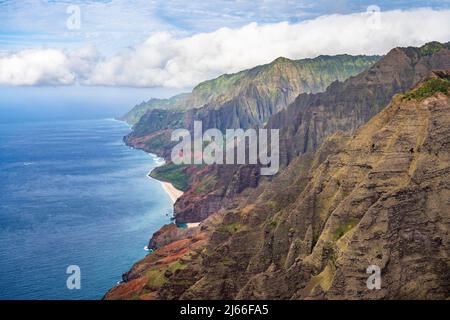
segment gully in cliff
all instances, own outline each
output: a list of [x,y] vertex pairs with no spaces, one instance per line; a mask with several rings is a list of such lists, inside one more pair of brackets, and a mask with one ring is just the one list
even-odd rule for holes
[[[171,137],[171,141],[180,141],[172,150],[171,159],[174,164],[248,164],[261,164],[261,175],[273,175],[277,173],[279,169],[279,129],[270,129],[270,143],[267,129],[248,129],[244,131],[243,129],[227,129],[224,137],[223,133],[218,129],[208,129],[203,134],[202,121],[194,121],[193,139],[190,131],[186,129],[178,129],[173,131]],[[270,156],[268,153],[270,146]]]

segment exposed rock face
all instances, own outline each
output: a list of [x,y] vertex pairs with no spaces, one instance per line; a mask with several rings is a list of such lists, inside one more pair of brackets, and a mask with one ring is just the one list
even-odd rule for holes
[[164,226],[152,236],[149,243],[148,248],[152,250],[156,250],[169,244],[176,241],[181,240],[188,238],[192,238],[199,230],[198,228],[189,228],[189,229],[177,227],[173,222],[172,224],[168,224]]
[[[151,107],[134,126],[131,134],[124,138],[127,144],[162,156],[169,161],[171,149],[176,143],[170,141],[171,130],[180,128],[193,129],[194,120],[202,121],[203,129],[216,128],[224,130],[230,128],[246,128],[260,126],[273,114],[283,109],[301,93],[323,91],[331,83],[337,80],[342,81],[368,68],[380,58],[375,56],[358,56],[340,55],[336,56],[321,56],[314,59],[306,59],[295,61],[284,58],[277,59],[272,63],[230,75],[224,75],[216,79],[199,84],[191,94],[176,99],[176,104],[163,110]],[[206,172],[201,168],[193,167],[190,171],[190,176],[198,176],[198,179],[189,179],[190,190],[178,201],[175,207],[177,223],[201,221],[221,206],[224,198],[228,198],[248,187],[255,187],[259,179],[256,168],[249,166],[229,166],[212,169],[213,174]],[[211,179],[217,180],[215,189],[208,188],[198,193],[198,184]],[[188,101],[205,104],[198,108],[182,108],[179,104]],[[170,182],[176,182],[159,175],[158,178]]]
[[[240,122],[253,125],[264,122],[272,114],[284,108],[296,98],[301,92],[315,92],[324,91],[329,84],[336,80],[342,81],[350,76],[355,75],[366,69],[378,60],[379,56],[360,56],[339,55],[335,56],[322,56],[312,59],[292,60],[281,57],[269,64],[259,66],[233,74],[226,74],[212,80],[204,81],[194,88],[191,93],[178,95],[168,99],[153,99],[136,106],[122,118],[131,124],[136,124],[148,110],[162,109],[174,111],[179,110],[202,109],[197,116],[199,119],[222,122],[233,112],[235,117],[228,118],[225,122]],[[213,112],[223,108],[228,111]],[[143,122],[152,125],[144,120]]]
[[135,148],[142,149],[148,152],[154,153],[167,159],[170,158],[170,151],[176,143],[171,142],[171,130],[179,128],[186,128],[183,118],[184,116],[184,111],[174,111],[168,110],[154,109],[148,111],[142,116],[141,121],[134,125],[132,133],[123,138],[126,144]]
[[185,264],[190,260],[194,264],[199,254],[195,251],[205,243],[204,234],[200,234],[193,238],[175,241],[154,252],[133,266],[131,271],[123,275],[123,279],[125,282],[113,288],[105,295],[104,299],[138,299],[145,300],[158,298],[157,291],[164,285],[171,281],[171,292],[167,295],[172,295],[171,298],[174,298],[181,293],[198,280],[193,272],[187,270]]
[[[336,82],[329,86],[325,92],[314,94],[302,94],[286,109],[276,114],[269,120],[268,127],[282,130],[280,137],[281,162],[286,165],[297,155],[316,150],[325,138],[338,131],[353,131],[366,122],[385,107],[395,94],[404,92],[408,90],[432,70],[445,69],[450,68],[450,44],[431,43],[419,48],[395,48],[368,70],[343,82]],[[426,50],[431,46],[435,45],[434,50]]]
[[[431,43],[419,48],[395,48],[368,70],[343,82],[334,82],[325,92],[313,94],[301,94],[288,108],[273,115],[268,122],[267,128],[280,129],[280,162],[284,167],[299,155],[316,150],[325,138],[339,131],[353,132],[385,106],[395,94],[408,90],[434,68],[439,69],[450,68],[450,44]],[[190,176],[198,176],[195,183],[190,182],[191,187],[177,203],[175,207],[177,222],[199,222],[228,202],[226,195],[238,193],[248,187],[254,187],[260,180],[257,167],[250,170],[245,166],[233,166],[206,170],[193,168],[190,172]],[[126,138],[127,144],[168,157],[174,144],[170,140],[170,128],[191,128],[194,110],[186,112],[153,110],[147,113],[141,122],[136,125],[133,133]],[[238,124],[226,119],[237,113],[224,107],[211,113],[205,111],[195,110],[200,114],[210,114],[204,122],[212,126],[228,125],[232,127]],[[216,187],[196,192],[198,181],[215,179],[218,183]],[[245,122],[246,116],[240,115],[235,118]],[[221,122],[216,121],[216,115]],[[149,130],[153,133],[146,135]]]
[[[288,207],[275,214],[277,226],[264,237],[259,254],[251,258],[249,267],[255,266],[263,270],[236,292],[236,297],[256,298],[260,297],[271,298],[370,298],[447,298],[450,294],[450,260],[448,256],[450,241],[450,157],[450,103],[448,95],[437,94],[422,101],[402,101],[402,97],[397,97],[391,105],[358,131],[357,135],[342,146],[342,151],[329,156],[315,170],[299,197]],[[377,265],[382,269],[382,290],[368,290],[366,286],[366,268],[370,265]],[[278,282],[286,285],[274,289],[270,286]],[[266,261],[265,266],[257,265],[256,260]]]
[[[395,48],[368,70],[343,82],[334,82],[324,93],[310,94],[301,94],[288,108],[277,113],[270,118],[267,128],[280,129],[280,163],[285,166],[299,155],[316,150],[325,138],[339,131],[353,132],[386,106],[395,94],[407,91],[434,68],[443,69],[450,68],[450,44],[436,44],[433,50],[424,50],[430,47],[430,43],[420,48]],[[221,182],[221,188],[212,189],[207,195],[193,197],[191,192],[187,192],[177,204],[175,209],[177,220],[183,221],[196,222],[205,218],[205,213],[209,214],[218,209],[218,205],[230,202],[223,195],[228,194],[227,189],[234,190],[244,190],[246,186],[254,186],[247,183],[250,177],[252,182],[259,181],[258,169],[254,167],[250,176],[245,173],[244,167],[232,166],[231,168],[216,170],[214,174],[216,180]],[[205,179],[206,175],[201,175],[201,179]]]
[[[450,72],[435,72],[410,93],[395,96],[389,106],[356,131],[354,135],[337,133],[328,138],[315,153],[308,153],[297,157],[272,181],[262,180],[257,188],[244,190],[234,197],[235,206],[217,211],[202,223],[197,235],[162,247],[135,266],[128,275],[130,281],[111,290],[106,298],[137,298],[171,299],[178,298],[213,299],[420,299],[444,299],[450,297],[450,158]],[[368,265],[378,265],[382,271],[381,290],[369,290],[366,285]],[[169,271],[161,279],[157,262],[162,259],[179,261],[175,272]]]
[[[160,108],[155,108],[155,103],[151,103],[147,110],[133,128],[133,132],[124,139],[129,145],[138,147],[150,152],[157,153],[162,151],[162,155],[167,157],[172,146],[169,135],[162,133],[178,128],[192,129],[194,120],[202,121],[204,129],[215,128],[223,130],[233,128],[246,128],[260,126],[269,119],[271,115],[287,107],[301,93],[306,92],[310,93],[324,91],[329,84],[337,80],[342,81],[372,66],[380,58],[376,56],[359,56],[340,55],[336,56],[320,56],[314,59],[292,60],[284,58],[279,58],[269,64],[260,66],[234,74],[221,76],[216,79],[203,82],[193,89],[192,94],[183,96],[174,100],[174,105],[168,102]],[[127,117],[135,117],[137,112],[142,114],[142,106],[138,106],[136,111],[131,111]],[[160,146],[167,146],[163,151]]]
[[201,170],[194,170],[196,176],[189,189],[175,204],[174,212],[177,223],[182,223],[199,222],[205,219],[212,213],[217,211],[224,206],[233,206],[233,198],[238,194],[247,188],[253,188],[257,186],[259,181],[259,170],[257,166],[253,165],[241,166],[235,165],[213,166],[208,166]]

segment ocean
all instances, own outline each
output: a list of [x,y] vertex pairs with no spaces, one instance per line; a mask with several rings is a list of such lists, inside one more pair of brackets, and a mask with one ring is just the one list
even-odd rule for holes
[[[164,224],[169,222],[173,207],[169,197],[162,188],[160,182],[147,177],[147,173],[160,163],[161,159],[128,147],[121,140],[131,129],[124,123],[110,119],[94,120],[23,122],[0,124],[0,299],[101,299],[108,289],[121,280],[121,275],[146,254],[145,248],[151,235]],[[66,283],[69,276],[66,272],[69,265],[77,265],[80,269],[80,289],[68,289]]]

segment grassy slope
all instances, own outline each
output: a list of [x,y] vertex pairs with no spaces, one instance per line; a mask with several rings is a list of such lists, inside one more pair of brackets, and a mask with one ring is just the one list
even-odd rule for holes
[[182,191],[186,191],[188,189],[189,185],[188,186],[189,178],[185,171],[186,166],[181,166],[170,163],[163,166],[155,168],[150,175],[154,178],[163,181],[172,183],[174,187]]

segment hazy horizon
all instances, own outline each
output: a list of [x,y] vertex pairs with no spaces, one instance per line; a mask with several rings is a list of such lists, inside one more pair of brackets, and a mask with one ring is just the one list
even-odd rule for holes
[[151,98],[166,98],[183,91],[178,89],[148,88],[101,87],[69,86],[64,86],[50,87],[46,86],[36,87],[32,86],[28,87],[0,86],[0,123],[21,121],[64,120],[86,119],[116,117],[122,116],[134,106]]

